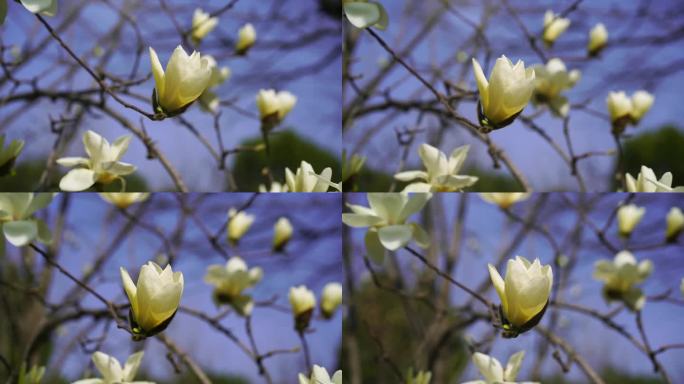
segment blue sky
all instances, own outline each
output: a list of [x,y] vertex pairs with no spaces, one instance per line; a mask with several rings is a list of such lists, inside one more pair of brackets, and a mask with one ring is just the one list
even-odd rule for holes
[[[239,1],[235,7],[222,15],[218,27],[200,44],[201,53],[215,56],[220,66],[229,66],[233,77],[217,89],[222,100],[236,100],[237,106],[252,115],[256,114],[255,97],[260,88],[286,89],[298,96],[298,104],[283,124],[334,153],[340,153],[340,53],[327,61],[323,60],[339,43],[339,22],[317,13],[317,0],[300,1],[301,7],[286,7],[278,1]],[[224,178],[203,146],[188,130],[172,121],[158,122],[144,121],[147,131],[182,174],[192,191],[220,191]],[[64,114],[64,104],[44,101],[24,113],[6,129],[10,138],[25,138],[28,144],[21,159],[46,156],[55,138],[49,131],[49,118]],[[40,86],[61,89],[84,89],[92,86],[92,79],[80,68],[72,83],[62,84],[65,70],[74,62],[51,40],[44,52],[14,74],[23,80],[41,74]],[[145,48],[136,78],[143,78],[151,72],[147,46],[155,47],[163,66],[180,40],[171,21],[155,4],[137,13]],[[89,55],[98,40],[102,40],[117,21],[116,13],[99,2],[86,2],[78,23],[61,35],[78,55]],[[25,51],[48,35],[36,19],[20,5],[10,2],[8,20],[1,29],[3,46],[17,45]],[[226,148],[233,148],[246,138],[259,135],[259,122],[253,117],[245,116],[226,107],[222,109],[221,123]],[[134,140],[124,160],[137,165],[154,190],[170,186],[170,180],[158,162],[148,160],[144,145]],[[131,71],[136,45],[135,35],[130,27],[124,33],[125,39],[115,53],[107,70],[123,77]],[[181,27],[189,28],[194,8],[200,7],[207,11],[214,11],[225,5],[225,1],[166,1],[177,11],[176,16]],[[258,34],[257,43],[247,58],[230,57],[238,29],[247,22],[253,22]],[[97,113],[87,116],[81,129],[92,129],[112,140],[128,132],[111,120]],[[183,116],[189,121],[216,146],[212,116],[203,112],[195,104]],[[134,93],[148,99],[155,84],[151,79],[132,89]],[[139,126],[140,115],[130,112],[110,99],[110,105]],[[63,22],[67,6],[63,5],[56,18],[46,18],[51,25],[58,26]],[[0,122],[19,108],[17,103],[0,109]],[[83,155],[83,149],[79,138],[68,151],[69,155]],[[147,111],[152,111],[149,101],[132,100],[134,104]],[[304,75],[292,80],[283,75],[302,71]],[[7,85],[0,92],[4,95],[10,93]],[[283,45],[292,47],[284,51],[276,48]],[[31,88],[27,86],[16,90],[23,93]],[[54,71],[56,60],[62,65]],[[295,154],[305,160],[307,154]],[[281,74],[276,77],[265,75],[273,73]]]
[[[629,94],[644,88],[655,95],[655,104],[636,128],[629,128],[627,134],[636,134],[680,121],[680,90],[684,81],[681,63],[682,56],[678,44],[641,44],[625,46],[609,46],[599,59],[588,61],[567,60],[584,56],[589,29],[603,21],[609,32],[609,43],[627,38],[670,37],[669,32],[680,25],[674,11],[668,12],[675,5],[671,2],[648,2],[650,14],[640,19],[633,18],[641,2],[612,0],[583,1],[578,9],[570,15],[571,26],[557,41],[549,57],[564,57],[568,69],[581,69],[582,77],[576,87],[565,93],[572,104],[589,99],[592,110],[606,113],[605,100],[609,91],[624,90]],[[577,189],[577,182],[568,175],[568,168],[554,150],[535,133],[518,121],[510,126],[490,134],[492,140],[506,151],[531,182],[533,190],[540,191]],[[465,87],[476,90],[469,57],[462,65],[456,62],[457,53],[462,50],[470,56],[474,46],[463,46],[473,29],[450,13],[444,12],[441,21],[405,59],[425,75],[439,67],[444,76],[435,86],[443,91],[442,80],[457,82],[462,71],[466,70]],[[414,112],[401,113],[381,127],[379,133],[360,152],[368,157],[368,166],[394,173],[402,155],[395,137],[395,129],[422,128],[433,133],[440,125],[432,118],[424,118],[418,123],[419,115]],[[491,60],[486,63],[481,44],[476,57],[488,73],[496,58],[505,55],[515,62],[520,58],[528,65],[540,64],[540,60],[530,48],[518,26],[502,6],[491,20],[486,35],[491,45]],[[400,51],[420,30],[430,14],[441,6],[439,1],[428,1],[416,7],[405,1],[384,1],[390,17],[389,29],[378,32],[396,51]],[[603,151],[614,148],[609,122],[581,111],[571,111],[571,135],[576,152]],[[379,66],[390,58],[372,37],[365,35],[355,53],[352,74],[361,88],[379,71]],[[391,87],[393,100],[431,100],[429,92],[397,64],[379,88],[382,93]],[[468,163],[492,170],[491,161],[484,146],[455,124],[448,129],[439,149],[448,153],[458,145],[472,144]],[[548,8],[560,13],[573,2],[540,0],[532,2],[510,1],[513,6],[522,10],[521,17],[528,29],[537,35],[542,29],[543,14]],[[613,158],[597,157],[580,163],[590,191],[605,191],[609,186],[608,172],[613,168]],[[352,150],[360,138],[390,113],[385,111],[360,119],[345,135],[345,149]],[[538,124],[566,150],[561,121],[547,112],[537,119]],[[472,21],[479,21],[485,4],[500,5],[500,2],[475,2],[451,1],[452,6]],[[420,133],[410,153],[407,169],[415,169],[420,165],[416,147],[429,136]],[[457,110],[472,121],[476,121],[475,103],[463,102]],[[522,115],[531,115],[536,109],[530,104]],[[651,72],[652,68],[669,69],[656,76]],[[376,97],[367,104],[382,102],[382,98]],[[675,175],[675,183],[682,184],[681,179]],[[348,99],[356,94],[349,89]]]
[[[487,266],[520,229],[519,224],[512,223],[493,205],[483,202],[476,194],[467,194],[469,204],[466,219],[465,236],[461,257],[454,276],[456,280],[473,288],[489,278]],[[604,364],[611,364],[618,369],[630,372],[652,374],[652,365],[631,343],[596,320],[569,311],[561,311],[562,323],[567,324],[558,331],[597,369]],[[565,295],[567,301],[606,313],[615,306],[609,307],[601,296],[601,283],[592,278],[593,263],[599,259],[612,258],[613,254],[597,243],[595,235],[587,228],[582,237],[582,247],[578,254],[578,264],[571,276]],[[658,295],[671,288],[674,297],[683,299],[678,287],[684,274],[684,263],[680,260],[684,249],[681,238],[678,244],[646,251],[633,252],[637,260],[650,259],[654,262],[654,273],[642,286],[647,295]],[[640,194],[632,202],[646,208],[646,214],[627,245],[628,249],[635,245],[655,244],[661,242],[664,236],[666,213],[673,205],[684,209],[684,198],[677,195],[657,195]],[[684,306],[661,302],[648,302],[644,308],[643,317],[646,331],[653,346],[682,342],[681,333],[681,320],[684,315]],[[557,240],[565,239],[577,219],[559,194],[551,194],[537,223],[546,227]],[[512,353],[525,349],[528,353],[518,380],[526,380],[535,358],[535,346],[542,341],[538,334],[530,332],[513,339],[496,338],[492,355],[504,363]],[[534,235],[527,237],[513,253],[530,259],[539,258],[544,264],[553,263],[553,251],[542,236]],[[589,214],[591,221],[601,226],[615,206],[628,195],[622,194],[603,195]],[[684,357],[682,349],[665,352],[659,356],[675,383],[684,381],[684,371],[680,363]],[[442,194],[432,199],[442,199],[446,220],[445,234],[452,234],[458,200],[467,195],[453,194]],[[633,315],[624,310],[614,320],[633,334],[638,335]],[[414,268],[423,268],[419,260],[402,250],[398,255],[407,272]],[[491,330],[490,325],[480,322],[465,333],[477,340]],[[524,216],[540,195],[535,195],[529,200],[514,206],[514,212],[519,216]],[[363,254],[363,236],[366,230],[352,229],[356,254]],[[470,297],[454,286],[452,290],[452,302],[456,305],[462,304]],[[548,355],[543,372],[551,374],[560,372],[560,367]],[[607,238],[614,244],[620,244],[615,223],[607,230]],[[369,277],[361,258],[356,257],[354,270],[365,278]],[[568,200],[576,202],[582,199],[593,199],[597,195],[564,194]],[[367,205],[365,194],[356,194],[348,199],[350,203]],[[585,379],[575,365],[568,376],[581,382]],[[461,379],[474,379],[479,376],[471,365]],[[491,288],[486,295],[495,302],[500,302]],[[551,312],[547,312],[541,324],[546,325]],[[434,200],[428,206],[435,206]]]
[[[342,282],[340,217],[341,196],[332,194],[274,194],[259,196],[247,212],[257,215],[256,220],[237,248],[228,249],[231,255],[240,255],[251,266],[261,266],[264,271],[264,279],[250,291],[258,301],[266,301],[275,297],[278,308],[256,308],[253,313],[253,329],[261,352],[273,349],[287,349],[300,345],[294,330],[287,295],[290,286],[305,284],[319,297],[324,284],[333,281]],[[67,215],[63,249],[59,261],[67,270],[78,276],[110,242],[126,219],[116,212],[96,194],[72,194]],[[207,370],[242,375],[261,383],[255,365],[226,338],[201,321],[179,312],[165,333]],[[205,312],[212,317],[219,313],[211,299],[211,287],[202,281],[206,268],[212,264],[225,263],[224,259],[210,247],[196,225],[190,223],[183,232],[184,246],[178,253],[174,269],[184,272],[185,288],[180,305]],[[120,304],[127,302],[121,286],[119,269],[122,265],[135,277],[140,266],[159,255],[160,243],[157,237],[137,227],[111,256],[91,286],[106,298]],[[338,348],[342,335],[340,310],[333,319],[326,321],[319,319],[312,321],[313,334],[308,335],[313,362],[331,369],[336,369]],[[208,194],[196,213],[213,233],[222,225],[229,207],[238,207],[250,198],[248,194]],[[158,228],[168,235],[173,231],[179,218],[178,201],[173,194],[154,194],[147,212],[139,219]],[[283,354],[267,360],[266,365],[277,382],[292,382],[297,373],[305,370],[303,354]],[[167,377],[174,371],[165,358],[166,350],[157,340],[148,340],[142,367],[159,378]],[[142,343],[131,343],[129,334],[112,328],[101,350],[122,360],[142,347]],[[296,230],[285,254],[277,255],[270,252],[272,226],[280,216],[288,217]],[[73,380],[89,362],[90,356],[76,348],[59,367],[50,366]],[[56,272],[48,298],[50,302],[57,303],[63,301],[63,295],[74,287],[74,283]],[[90,322],[82,320],[61,328],[56,339],[58,351],[81,330],[91,326]],[[243,320],[232,313],[221,322],[247,343]],[[84,308],[102,309],[102,304],[90,295],[81,302]],[[54,219],[63,194],[48,207],[47,212]],[[86,335],[94,338],[102,333],[99,325]],[[184,198],[191,202],[199,197],[192,193]]]

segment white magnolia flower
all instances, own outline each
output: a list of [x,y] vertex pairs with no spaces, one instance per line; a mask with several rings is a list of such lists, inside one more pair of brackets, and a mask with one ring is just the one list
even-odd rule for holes
[[120,272],[124,289],[130,301],[132,318],[133,322],[132,327],[134,333],[151,336],[162,331],[166,328],[177,311],[183,291],[184,285],[183,275],[180,271],[174,273],[170,264],[163,269],[155,263],[151,261],[141,267],[136,285],[124,267],[120,267]]
[[128,207],[133,204],[143,202],[149,198],[149,193],[99,193],[100,197],[104,200],[114,205],[119,208],[123,209]]
[[232,244],[236,244],[244,235],[249,229],[255,220],[255,216],[247,213],[244,211],[238,211],[231,207],[228,213],[227,235],[229,240]]
[[136,381],[134,380],[145,352],[141,351],[133,354],[127,359],[122,369],[120,362],[117,359],[97,350],[92,356],[93,363],[103,377],[101,378],[85,379],[77,381],[71,384],[154,384],[153,382],[143,381]]
[[366,250],[371,259],[379,263],[383,260],[385,249],[394,251],[406,245],[413,239],[419,247],[427,248],[430,242],[429,235],[417,224],[408,222],[409,217],[420,211],[431,197],[431,193],[418,193],[410,195],[406,193],[368,193],[367,197],[370,207],[358,205],[347,204],[353,213],[342,213],[342,221],[347,225],[353,227],[369,227],[365,239]]
[[216,112],[218,109],[220,104],[220,100],[217,94],[211,90],[226,82],[230,78],[231,74],[230,68],[226,67],[219,67],[215,59],[209,55],[203,56],[208,60],[211,71],[211,75],[205,91],[200,96],[198,100],[202,109],[209,112]]
[[588,40],[587,50],[590,56],[594,56],[598,54],[607,44],[608,37],[608,33],[606,28],[603,23],[599,23],[591,29],[589,36],[589,42]]
[[180,44],[174,51],[167,64],[165,72],[154,49],[150,47],[149,50],[152,70],[156,86],[153,98],[154,112],[160,112],[170,116],[180,114],[206,90],[213,72],[209,66],[210,62],[198,52],[193,52],[189,57]]
[[277,221],[274,226],[273,247],[274,251],[279,251],[283,250],[291,238],[293,233],[293,229],[292,225],[289,220],[285,217],[280,217]]
[[624,91],[616,92],[610,92],[606,100],[611,120],[614,123],[622,119],[628,119],[630,123],[637,124],[651,107],[654,101],[654,96],[646,91],[641,90],[634,93],[631,100]]
[[295,320],[295,329],[300,332],[302,332],[307,329],[315,307],[316,305],[316,299],[314,293],[305,286],[301,285],[296,287],[291,287],[289,293],[289,300]]
[[125,183],[123,176],[132,174],[136,169],[134,165],[119,161],[127,150],[131,139],[128,135],[119,137],[112,145],[103,137],[93,131],[89,130],[83,136],[84,147],[89,158],[77,157],[67,157],[58,159],[57,163],[66,167],[76,167],[68,172],[61,180],[59,186],[63,191],[83,191],[98,183],[105,185],[120,180],[125,190]]
[[297,103],[297,97],[286,91],[277,92],[273,89],[263,90],[263,89],[258,92],[256,99],[256,103],[260,113],[261,121],[273,121],[275,125],[279,124],[291,111]]
[[305,161],[301,161],[300,166],[294,173],[287,167],[285,171],[287,188],[289,192],[327,192],[330,187],[340,191],[342,187],[337,183],[331,182],[332,170],[330,167],[325,168],[319,175],[314,170],[311,164]]
[[273,181],[275,182],[271,182],[270,187],[268,188],[264,185],[263,184],[259,185],[259,192],[265,193],[268,192],[273,193],[277,193],[288,192],[288,188],[287,184],[283,184]]
[[629,251],[621,251],[615,256],[613,261],[604,260],[600,260],[595,263],[594,268],[593,277],[598,280],[604,283],[603,293],[608,300],[622,300],[631,310],[640,310],[645,303],[646,297],[637,285],[643,283],[651,274],[653,270],[653,263],[649,260],[644,260],[637,264],[636,258]]
[[550,46],[555,42],[558,37],[566,31],[569,26],[571,22],[568,18],[563,18],[556,14],[551,10],[547,10],[544,16],[544,28],[542,37],[545,43]]
[[666,217],[666,240],[673,243],[684,229],[684,214],[679,207],[672,207],[669,211]]
[[511,123],[515,118],[527,105],[533,93],[535,86],[535,72],[533,68],[525,68],[524,62],[519,60],[515,65],[503,54],[496,62],[490,74],[488,82],[479,63],[473,57],[472,61],[474,74],[479,89],[481,113],[480,121],[482,125],[492,129],[501,128]]
[[199,8],[197,8],[194,12],[192,20],[192,29],[191,36],[195,44],[199,44],[202,39],[214,29],[217,25],[219,20],[215,17],[213,17],[208,13]]
[[243,55],[247,53],[250,48],[255,44],[257,36],[256,30],[252,24],[249,23],[242,26],[238,32],[238,39],[236,43],[235,50],[239,55]]
[[655,99],[653,95],[648,92],[643,90],[640,90],[635,92],[632,96],[632,107],[633,107],[631,115],[635,123],[641,120],[644,115],[649,111],[653,104]]
[[50,193],[0,193],[0,224],[4,235],[8,242],[17,247],[24,246],[35,240],[48,244],[51,240],[51,234],[46,224],[41,220],[32,217],[35,212],[45,207],[52,201],[54,194]]
[[253,308],[253,302],[251,296],[243,294],[244,290],[257,284],[263,278],[263,270],[259,267],[248,269],[247,264],[238,255],[230,258],[225,265],[219,264],[212,265],[208,267],[207,272],[204,278],[205,282],[214,286],[214,300],[218,303],[226,303],[231,305],[241,316],[249,316]]
[[372,27],[382,30],[387,28],[389,21],[388,15],[385,9],[381,3],[375,1],[361,0],[343,0],[344,12],[349,22],[356,27],[362,29]]
[[553,272],[550,265],[542,265],[537,258],[532,263],[525,258],[517,255],[516,258],[508,260],[505,281],[492,264],[488,264],[489,273],[494,286],[501,301],[504,317],[504,329],[506,329],[506,321],[513,326],[513,335],[531,328],[540,321],[549,299],[553,283]]
[[337,309],[341,304],[343,300],[343,288],[341,284],[336,282],[332,282],[325,285],[323,289],[321,298],[320,303],[321,310],[325,318],[331,318],[334,314]]
[[513,205],[517,203],[528,199],[532,195],[529,193],[480,193],[480,197],[485,201],[489,203],[498,205],[501,209],[508,209]]
[[478,179],[477,177],[458,174],[468,154],[469,146],[465,145],[454,149],[449,158],[447,159],[446,154],[433,146],[426,144],[422,144],[419,149],[419,154],[427,171],[406,171],[398,173],[394,175],[395,179],[402,181],[411,181],[416,179],[423,180],[422,182],[415,182],[408,185],[404,188],[403,192],[450,192],[459,191],[476,183]]
[[642,166],[640,172],[635,180],[628,172],[625,176],[627,192],[684,192],[684,186],[678,187],[671,187],[673,176],[669,171],[663,174],[659,181],[653,170],[645,166]]
[[5,145],[6,136],[3,133],[0,137],[0,177],[10,174],[17,158],[21,152],[25,144],[24,140],[12,140],[6,148]]
[[548,61],[546,65],[538,65],[534,67],[535,73],[535,100],[538,102],[544,102],[548,104],[553,112],[562,117],[565,117],[569,111],[569,103],[567,98],[561,94],[564,90],[572,89],[581,77],[581,72],[578,70],[567,71],[566,67],[562,60],[557,58],[554,58]]
[[299,373],[299,384],[342,384],[342,372],[343,371],[339,370],[334,373],[332,379],[329,375],[326,369],[318,365],[314,365],[312,371],[310,378],[307,378],[306,375]]
[[641,220],[646,211],[646,208],[637,206],[633,204],[629,204],[620,207],[617,212],[617,217],[619,232],[621,236],[625,237],[629,237],[636,226]]
[[[462,384],[516,384],[516,378],[519,372],[525,353],[524,351],[519,351],[510,357],[504,369],[499,361],[495,358],[485,354],[477,352],[473,354],[473,362],[481,374],[485,380],[479,380],[471,381]],[[532,382],[522,382],[519,384],[535,384]]]
[[33,13],[39,13],[42,15],[51,17],[56,15],[57,9],[57,0],[20,0],[21,4],[28,10]]

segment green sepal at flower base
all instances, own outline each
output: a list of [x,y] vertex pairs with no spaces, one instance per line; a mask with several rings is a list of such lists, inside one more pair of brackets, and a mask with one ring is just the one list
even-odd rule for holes
[[542,310],[522,326],[516,326],[510,323],[506,317],[503,311],[503,306],[498,306],[498,313],[500,317],[500,327],[502,330],[502,337],[507,338],[515,338],[521,334],[528,331],[536,326],[540,322],[544,315],[548,306],[548,300]]
[[168,112],[164,110],[164,109],[159,103],[157,91],[155,87],[152,92],[152,98],[151,96],[153,111],[156,119],[161,120],[168,118],[177,116],[184,113],[194,102],[194,101],[177,110],[172,112]]
[[5,149],[5,143],[6,137],[4,134],[0,136],[0,177],[6,176],[12,174],[13,174],[13,168],[18,157],[23,149],[25,142],[22,140],[12,140]]
[[128,317],[129,325],[133,334],[132,340],[137,341],[141,341],[146,338],[154,336],[164,331],[172,321],[176,314],[177,310],[168,318],[164,321],[152,329],[148,331],[144,330],[135,320],[132,309],[129,309]]
[[517,113],[511,116],[507,119],[499,123],[495,123],[489,120],[484,114],[482,109],[482,105],[480,101],[478,101],[477,105],[478,121],[480,125],[482,133],[489,133],[495,130],[501,129],[506,127],[512,124],[523,111],[522,109]]

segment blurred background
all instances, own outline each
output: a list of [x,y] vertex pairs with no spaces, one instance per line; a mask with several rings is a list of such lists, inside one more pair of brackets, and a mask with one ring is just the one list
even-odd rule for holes
[[[491,284],[486,264],[497,264],[519,255],[551,265],[554,272],[552,300],[582,306],[612,317],[613,322],[641,341],[634,314],[615,303],[609,304],[602,298],[602,283],[591,278],[597,260],[612,260],[617,250],[630,250],[638,261],[649,259],[654,263],[654,272],[641,286],[648,298],[642,313],[643,325],[652,348],[682,343],[681,323],[684,318],[684,301],[680,287],[684,272],[684,244],[681,235],[677,243],[665,244],[665,216],[672,206],[684,208],[684,197],[676,194],[576,194],[568,193],[536,194],[512,207],[508,213],[472,194],[434,194],[424,209],[412,218],[431,234],[431,247],[426,251],[414,246],[431,264],[461,283],[499,305],[500,301]],[[431,271],[420,260],[404,249],[386,255],[383,265],[365,261],[364,230],[344,226],[346,293],[349,307],[344,322],[344,370],[347,383],[397,383],[409,368],[433,371],[433,383],[459,383],[482,378],[471,362],[472,351],[488,353],[504,364],[513,353],[525,349],[526,355],[516,381],[539,381],[543,383],[590,383],[577,364],[570,364],[567,375],[553,356],[559,350],[533,329],[513,339],[505,339],[494,331],[485,306]],[[564,339],[609,384],[662,383],[650,360],[625,337],[594,317],[551,304],[539,324]],[[620,239],[613,216],[617,205],[627,201],[646,208],[646,213],[628,241]],[[657,355],[674,383],[684,382],[683,349],[670,349]],[[345,194],[348,203],[368,206],[365,194]],[[559,355],[564,363],[568,360],[562,350]],[[505,263],[497,269],[505,275]]]
[[[218,0],[204,1],[79,0],[60,1],[57,15],[45,19],[75,53],[99,73],[106,73],[109,78],[134,83],[120,94],[126,101],[152,113],[150,96],[154,87],[149,61],[148,46],[155,49],[164,68],[175,47],[181,44],[188,53],[196,49],[215,58],[219,67],[228,66],[232,74],[230,79],[214,90],[221,99],[220,116],[205,112],[196,103],[182,116],[161,121],[150,121],[106,97],[107,105],[147,133],[182,176],[191,191],[252,191],[269,180],[260,173],[268,165],[275,180],[283,182],[285,167],[296,168],[303,159],[312,163],[317,172],[326,167],[333,167],[334,180],[339,181],[340,140],[341,54],[339,5],[327,0],[301,0],[295,8],[288,5],[293,2],[240,0],[230,3]],[[17,162],[17,176],[0,178],[0,190],[20,190],[53,189],[66,169],[53,164],[49,156],[54,151],[58,156],[83,156],[81,136],[89,128],[112,140],[129,132],[107,114],[74,100],[73,93],[97,87],[93,80],[50,36],[34,15],[13,1],[9,1],[9,16],[0,30],[3,70],[0,76],[0,131],[10,139],[24,139],[27,145]],[[270,135],[272,155],[248,150],[262,141],[255,99],[258,89],[288,90],[298,97],[297,105],[281,126]],[[175,189],[158,160],[150,160],[143,142],[135,138],[123,160],[137,165],[139,169],[128,181],[129,190],[161,191]],[[197,7],[209,13],[220,12],[218,26],[196,46],[179,32],[191,30],[193,13]],[[233,54],[238,31],[246,23],[254,24],[258,40],[245,57]],[[225,170],[219,167],[221,161],[214,156],[222,150],[236,150],[227,156]],[[97,103],[101,98],[98,91],[84,94]],[[47,179],[39,183],[47,164],[49,168]]]
[[[587,155],[578,161],[579,172],[585,177],[587,191],[615,191],[616,145],[612,134],[605,101],[610,91],[624,90],[629,95],[642,88],[654,94],[656,102],[637,127],[628,128],[623,137],[625,169],[634,175],[642,164],[653,168],[659,175],[667,171],[674,172],[674,185],[684,184],[684,163],[673,160],[684,144],[684,125],[681,121],[680,90],[684,82],[684,56],[680,48],[684,35],[684,2],[642,0],[636,1],[604,0],[583,1],[520,0],[428,0],[423,1],[384,1],[390,20],[388,30],[376,32],[406,61],[443,94],[457,94],[455,86],[464,89],[463,96],[452,104],[459,114],[476,123],[477,90],[472,71],[471,57],[478,59],[487,76],[497,58],[504,54],[513,61],[523,60],[526,66],[544,64],[515,19],[520,20],[548,58],[561,57],[568,70],[579,69],[582,75],[576,87],[564,92],[570,102],[569,132],[575,155]],[[417,153],[420,143],[430,143],[448,154],[459,145],[472,144],[463,172],[480,177],[480,181],[468,190],[499,191],[521,189],[504,168],[494,169],[486,146],[452,121],[430,111],[429,105],[440,109],[431,93],[400,65],[367,33],[354,28],[346,23],[345,34],[343,134],[345,151],[368,157],[366,171],[358,179],[359,191],[388,191],[402,159],[407,155],[404,170],[423,168]],[[504,150],[527,178],[534,191],[579,190],[578,182],[570,175],[570,168],[546,138],[553,140],[563,152],[568,152],[562,120],[551,115],[550,111],[530,105],[521,114],[536,123],[536,131],[520,120],[489,135],[493,142]],[[550,49],[545,48],[539,37],[543,29],[543,16],[548,9],[571,19],[571,24]],[[609,32],[608,45],[597,58],[588,58],[586,52],[589,30],[602,22]],[[410,145],[399,145],[399,139],[407,143],[413,135]],[[445,92],[447,81],[453,88]]]
[[[123,212],[102,200],[97,194],[60,194],[39,216],[43,217],[55,234],[56,241],[52,248],[57,262],[100,294],[117,305],[128,303],[121,285],[119,267],[125,267],[135,279],[141,266],[151,259],[163,265],[170,261],[175,271],[183,271],[185,286],[180,309],[164,334],[200,365],[214,383],[265,383],[254,362],[227,337],[187,310],[198,311],[211,318],[225,313],[226,307],[217,308],[212,301],[212,287],[202,280],[210,264],[224,264],[226,255],[242,257],[250,268],[258,266],[264,269],[264,278],[249,290],[257,304],[252,314],[252,330],[260,353],[279,351],[263,361],[275,383],[294,383],[298,373],[308,371],[302,351],[284,352],[301,345],[294,324],[287,294],[291,286],[305,284],[320,298],[325,283],[344,280],[341,264],[341,196],[330,194],[278,194],[254,196],[250,194],[187,194],[159,193]],[[86,371],[100,376],[92,367],[91,354],[98,349],[124,362],[131,353],[144,349],[145,353],[137,380],[147,379],[162,383],[192,383],[198,382],[176,355],[172,356],[182,371],[178,374],[169,360],[167,348],[153,337],[141,342],[133,342],[129,334],[117,328],[110,318],[81,315],[78,311],[103,311],[105,306],[52,267],[47,269],[41,256],[26,248],[16,248],[6,243],[0,259],[0,352],[15,368],[24,359],[33,364],[48,366],[45,383],[68,383],[81,378]],[[313,362],[334,372],[340,364],[341,314],[339,309],[333,319],[325,320],[316,312],[307,336]],[[247,207],[245,212],[255,215],[254,224],[234,248],[227,244],[224,227],[230,207]],[[280,217],[288,217],[294,228],[293,238],[281,254],[271,250],[274,223]],[[249,346],[244,319],[229,310],[227,316],[217,317],[220,324]],[[5,383],[7,371],[0,367],[0,380]],[[215,245],[207,237],[216,234]]]

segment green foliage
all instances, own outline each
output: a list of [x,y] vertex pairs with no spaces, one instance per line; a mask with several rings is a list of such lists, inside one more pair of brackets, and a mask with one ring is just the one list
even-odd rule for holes
[[[0,190],[6,192],[16,192],[37,191],[47,160],[45,159],[33,159],[22,162],[15,167],[15,172],[11,175],[0,177]],[[147,181],[138,173],[135,173],[126,177],[126,192],[143,192],[148,191]],[[57,166],[58,174],[53,170],[53,177],[43,191],[59,192],[59,181],[66,170],[61,167]],[[104,187],[104,192],[120,192],[120,186],[118,181]]]
[[[309,141],[292,131],[282,131],[269,134],[270,157],[264,151],[256,152],[241,152],[236,157],[233,168],[233,172],[239,191],[257,191],[260,184],[268,184],[266,179],[262,176],[263,169],[268,165],[271,170],[274,181],[285,183],[285,167],[295,172],[302,160],[309,162],[318,174],[326,167],[332,167],[332,182],[339,182],[341,175],[341,165],[339,157]],[[252,147],[262,142],[262,137],[245,140],[241,146]]]
[[[343,326],[345,337],[352,333],[357,335],[358,350],[362,371],[362,383],[396,384],[397,379],[392,367],[386,361],[391,361],[405,374],[405,368],[425,369],[429,366],[440,366],[446,378],[445,382],[453,382],[459,376],[469,360],[466,344],[460,333],[449,331],[448,323],[452,325],[458,321],[456,314],[448,314],[441,319],[442,331],[429,335],[421,334],[420,324],[429,324],[434,322],[435,312],[422,300],[403,300],[394,292],[379,288],[370,280],[360,285],[355,297],[356,318],[353,324],[347,318]],[[421,283],[415,288],[419,293],[408,293],[413,296],[419,296],[433,290],[434,278],[426,283]],[[378,273],[377,277],[383,287],[396,287],[396,281]],[[343,372],[351,370],[347,357],[343,357]],[[348,344],[344,343],[343,356],[348,356]],[[436,351],[428,355],[422,353],[421,345],[427,351]],[[433,372],[433,377],[438,377],[437,372]],[[357,331],[351,331],[354,326]],[[404,287],[403,291],[410,290]]]
[[[657,130],[640,134],[626,141],[623,147],[624,153],[625,171],[636,177],[639,172],[642,165],[652,168],[658,177],[667,171],[672,172],[673,176],[673,186],[684,184],[684,162],[677,160],[681,158],[679,154],[684,146],[684,134],[681,129],[671,125],[664,126]],[[615,181],[611,180],[614,188],[617,188]]]

